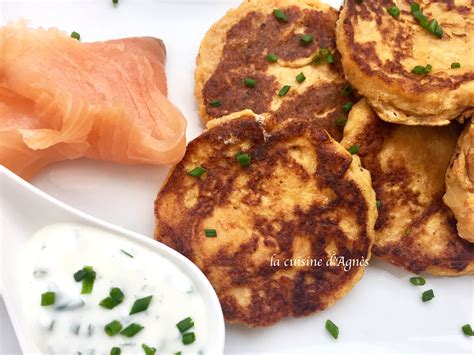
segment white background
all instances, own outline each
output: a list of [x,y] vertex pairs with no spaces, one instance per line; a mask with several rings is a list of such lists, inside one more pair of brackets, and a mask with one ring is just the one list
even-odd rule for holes
[[[472,276],[457,278],[442,278],[428,277],[426,287],[414,287],[408,283],[409,273],[373,259],[364,278],[349,295],[327,311],[302,319],[288,319],[271,328],[252,330],[237,326],[227,326],[226,352],[238,354],[257,353],[313,353],[369,354],[420,353],[474,354],[474,340],[463,335],[459,327],[466,323],[474,324],[474,282]],[[80,33],[83,41],[103,40],[128,36],[151,35],[164,39],[168,50],[167,69],[171,101],[179,106],[188,119],[188,139],[195,137],[202,129],[193,95],[193,81],[194,62],[200,41],[211,24],[223,15],[236,1],[201,1],[119,0],[119,6],[114,7],[110,0],[70,1],[60,0],[55,1],[0,1],[0,20],[3,24],[21,17],[30,20],[32,26],[57,27],[69,32],[74,30]],[[98,162],[82,159],[78,161],[59,163],[43,171],[32,183],[60,200],[94,216],[149,236],[153,234],[153,202],[168,167],[126,167],[104,162]],[[0,354],[20,354],[19,349],[0,297]],[[340,327],[340,337],[336,342],[325,332],[324,325],[326,319],[331,319]],[[433,287],[436,297],[432,302],[422,303],[420,299],[422,291]],[[340,1],[334,0],[332,4],[339,7]]]

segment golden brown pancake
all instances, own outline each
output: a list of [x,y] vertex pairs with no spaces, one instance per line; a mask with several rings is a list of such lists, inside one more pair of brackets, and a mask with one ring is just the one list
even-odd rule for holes
[[474,124],[472,121],[467,123],[461,136],[459,139],[457,147],[446,176],[446,193],[443,199],[447,206],[449,206],[455,215],[457,221],[457,225],[459,236],[474,244]]
[[[342,64],[347,79],[366,99],[382,120],[411,125],[447,125],[450,121],[460,116],[471,117],[474,104],[474,3],[470,0],[434,0],[421,2],[421,11],[429,21],[437,20],[443,31],[442,38],[438,37],[422,27],[411,11],[410,0],[364,0],[359,3],[354,0],[347,0],[339,18],[336,31],[337,45],[342,57]],[[415,74],[411,71],[417,66],[425,67],[429,64],[432,68],[428,74]],[[387,9],[395,5],[400,9],[399,17],[392,17]],[[452,63],[459,63],[461,68],[451,68]]]
[[349,117],[341,144],[347,147],[359,144],[359,154],[363,166],[370,171],[375,192],[380,203],[379,214],[375,227],[375,242],[372,250],[374,254],[415,273],[425,272],[437,275],[458,275],[474,273],[474,245],[460,238],[456,229],[456,221],[451,211],[443,202],[442,198],[445,191],[445,173],[454,151],[459,133],[458,123],[453,123],[446,127],[430,127],[398,125],[381,121],[365,101],[361,100],[349,113]]
[[[314,0],[246,0],[236,9],[232,9],[220,20],[211,27],[202,41],[197,59],[195,95],[199,105],[200,115],[204,122],[235,112],[251,108],[256,114],[271,113],[277,121],[282,121],[289,117],[313,120],[317,125],[326,129],[337,140],[342,139],[342,128],[337,125],[338,118],[345,115],[342,108],[346,102],[354,100],[352,95],[341,95],[345,84],[340,63],[340,56],[336,49],[335,40],[335,28],[338,12],[329,6]],[[322,48],[328,50],[333,57],[334,63],[328,64],[326,55],[319,55]],[[282,11],[287,20],[279,20],[272,11],[276,9]],[[244,82],[245,78],[255,79],[255,87],[247,87]],[[278,96],[281,89],[287,85],[292,86],[285,96]],[[267,60],[268,54],[275,54],[278,58],[276,63],[272,63]],[[308,44],[301,40],[304,35],[314,36]],[[302,72],[306,78],[303,82],[299,83],[296,78]]]
[[[305,121],[291,120],[272,128],[270,120],[246,110],[223,118],[210,121],[207,130],[189,144],[184,159],[174,167],[155,202],[156,227],[155,237],[192,260],[207,276],[217,292],[227,321],[234,323],[242,323],[252,327],[268,326],[287,316],[301,317],[326,308],[345,295],[361,278],[370,254],[373,238],[373,227],[376,217],[375,197],[368,172],[361,168],[358,157],[353,157],[324,131]],[[249,154],[252,165],[243,168],[235,159],[238,152]],[[191,177],[186,173],[198,166],[204,167],[207,171],[200,177]],[[341,258],[337,261],[346,263],[346,272],[342,264],[327,265],[333,255]],[[217,237],[206,237],[205,229],[216,229]]]

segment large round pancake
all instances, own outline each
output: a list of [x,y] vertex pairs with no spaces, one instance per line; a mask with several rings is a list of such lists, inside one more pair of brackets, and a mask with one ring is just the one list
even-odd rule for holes
[[379,214],[375,227],[375,242],[372,250],[374,254],[416,273],[425,272],[438,275],[458,275],[474,273],[474,245],[460,238],[456,229],[456,221],[450,209],[443,203],[442,198],[445,191],[445,174],[454,151],[459,133],[458,123],[454,123],[446,127],[431,127],[398,125],[381,121],[364,100],[362,100],[351,109],[341,144],[347,147],[358,144],[360,148],[359,153],[363,166],[370,171],[377,198],[381,203]]
[[[420,2],[423,13],[430,19],[438,20],[445,33],[441,39],[431,34],[420,25],[411,13],[409,0],[365,0],[359,3],[354,0],[347,0],[338,21],[336,33],[338,49],[342,57],[342,63],[347,80],[364,96],[383,121],[413,125],[446,125],[452,120],[461,115],[469,117],[474,106],[474,9],[472,0],[428,0]],[[427,75],[418,75],[411,72],[415,66],[432,65],[432,71]],[[394,19],[386,9],[395,4],[401,11],[400,16]],[[460,63],[461,67],[452,69],[451,63]]]
[[[248,110],[209,122],[207,131],[189,143],[185,157],[172,171],[158,195],[155,205],[156,227],[154,237],[187,256],[207,275],[217,292],[227,321],[253,327],[270,325],[287,316],[303,316],[327,308],[348,292],[362,276],[373,241],[373,228],[376,218],[375,195],[371,185],[370,174],[361,168],[358,157],[353,157],[324,131],[303,120],[291,120],[272,130],[268,120]],[[325,265],[333,255],[344,258],[345,263],[359,263],[346,271],[342,265]],[[244,151],[251,156],[251,165],[243,169],[236,161],[235,154]],[[187,172],[197,166],[204,166],[208,171],[199,178],[188,176]],[[216,229],[218,235],[213,238],[205,236],[204,228]],[[307,263],[301,266],[286,266],[292,259]],[[322,265],[317,266],[317,259],[321,259]]]
[[446,174],[446,193],[443,198],[444,202],[449,206],[455,215],[457,222],[457,226],[460,237],[474,243],[474,122],[467,123],[462,134],[459,139],[456,151]]
[[[318,126],[323,127],[338,141],[342,136],[342,128],[336,124],[336,120],[343,115],[342,106],[347,102],[353,100],[352,94],[348,97],[340,94],[345,84],[335,41],[335,27],[339,12],[329,6],[316,0],[246,0],[238,8],[228,11],[226,15],[211,27],[203,39],[196,61],[197,65],[195,76],[195,95],[197,99],[201,118],[206,121],[246,109],[250,109],[258,114],[271,112],[278,121],[282,121],[289,117],[314,120]],[[318,65],[313,59],[319,54],[320,48],[325,48],[334,53],[334,63],[329,65],[323,57]],[[288,18],[287,22],[278,20],[273,13],[274,8],[282,10]],[[300,38],[303,34],[309,34],[314,37],[312,43],[304,44]],[[255,88],[246,87],[244,80],[247,76],[256,80]],[[284,85],[290,85],[291,89],[283,98],[277,94]],[[279,60],[275,63],[269,63],[266,58],[269,53],[275,53]],[[307,79],[299,84],[295,77],[302,71]],[[210,103],[214,100],[220,100],[221,106],[215,107]]]

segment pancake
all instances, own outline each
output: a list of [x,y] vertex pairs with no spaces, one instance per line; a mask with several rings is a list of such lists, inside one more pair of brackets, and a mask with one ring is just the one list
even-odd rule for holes
[[341,144],[347,147],[358,144],[362,165],[370,171],[377,198],[380,202],[379,214],[375,227],[375,242],[372,250],[374,254],[415,273],[427,272],[436,275],[461,275],[474,273],[474,245],[460,238],[456,229],[456,221],[452,212],[443,202],[442,198],[445,191],[445,174],[454,151],[459,133],[458,123],[453,123],[446,127],[430,127],[398,125],[381,121],[364,100],[362,100],[351,109]]
[[460,236],[474,244],[474,124],[471,120],[466,126],[460,138],[454,155],[446,176],[446,193],[443,199],[447,206],[449,206],[454,213],[457,221],[457,228]]
[[[474,8],[472,0],[441,1],[439,0],[423,1],[421,7],[422,15],[430,21],[437,20],[443,32],[440,38],[421,26],[411,11],[410,1],[366,0],[360,2],[353,0],[347,0],[339,18],[336,31],[337,45],[342,57],[342,64],[347,79],[366,99],[382,120],[390,122],[412,125],[448,125],[450,121],[461,115],[461,119],[472,116],[474,103]],[[425,67],[429,64],[432,68],[428,74],[416,74],[411,71],[417,66]],[[387,9],[395,5],[400,9],[399,17],[392,17]],[[452,68],[452,63],[459,63],[460,68]]]
[[[249,108],[258,114],[271,113],[277,121],[283,122],[288,117],[314,120],[318,126],[323,127],[338,141],[342,138],[342,128],[336,124],[338,119],[345,116],[343,109],[344,104],[354,100],[352,94],[343,96],[342,91],[346,84],[343,78],[340,56],[336,49],[335,38],[335,27],[338,16],[338,12],[329,6],[314,0],[246,0],[236,9],[232,9],[221,19],[210,28],[202,41],[197,59],[195,94],[199,105],[200,115],[204,122]],[[321,47],[332,54],[334,62],[328,65],[326,53],[320,54]],[[272,11],[281,9],[287,21],[278,19]],[[245,78],[255,79],[255,87],[247,87],[244,82]],[[279,92],[286,85],[291,86],[286,96],[278,96]],[[268,54],[275,54],[278,59],[274,64],[267,60]],[[302,42],[301,37],[305,35],[313,36],[309,43]],[[306,79],[300,83],[295,79],[302,72]]]
[[[252,327],[268,326],[287,316],[301,317],[326,308],[348,293],[361,277],[369,259],[376,216],[375,197],[368,172],[361,168],[358,157],[352,156],[324,131],[303,120],[288,120],[280,126],[272,124],[270,119],[248,110],[208,122],[209,129],[189,144],[184,159],[174,167],[155,202],[156,229],[155,237],[192,260],[207,276],[218,294],[226,320],[232,323],[242,323]],[[243,167],[235,160],[239,151],[250,155],[251,166]],[[208,169],[201,177],[192,177],[186,173],[198,166]],[[205,229],[215,229],[217,237],[206,237]]]

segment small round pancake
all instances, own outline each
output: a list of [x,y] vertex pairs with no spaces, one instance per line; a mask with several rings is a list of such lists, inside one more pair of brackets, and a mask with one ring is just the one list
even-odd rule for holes
[[381,121],[364,100],[362,100],[351,109],[341,145],[349,147],[355,144],[359,145],[359,154],[363,166],[370,171],[377,198],[380,202],[379,214],[375,227],[375,242],[372,250],[374,254],[416,273],[426,272],[437,275],[461,275],[474,273],[474,245],[460,238],[456,229],[456,221],[451,211],[443,202],[442,197],[445,191],[445,174],[454,151],[460,130],[456,122],[446,127],[431,127],[398,125]]
[[[339,18],[336,31],[337,45],[342,57],[342,64],[347,79],[366,99],[382,120],[390,122],[412,125],[447,125],[459,116],[470,117],[474,104],[474,8],[472,0],[441,1],[429,0],[420,2],[423,14],[431,21],[437,19],[444,32],[440,39],[421,26],[412,14],[409,1],[401,0],[365,0],[360,2],[353,0],[347,0]],[[432,68],[428,75],[419,75],[411,72],[416,65],[424,67],[429,64]],[[395,5],[400,9],[399,17],[392,17],[387,9]],[[451,68],[452,63],[459,63],[461,68]]]
[[[155,205],[156,227],[154,237],[187,256],[207,275],[217,292],[227,321],[246,324],[251,327],[268,326],[287,316],[301,317],[326,308],[350,291],[361,277],[370,255],[373,238],[373,228],[376,218],[375,195],[371,185],[370,174],[361,168],[359,158],[352,156],[324,131],[303,120],[290,120],[271,130],[270,120],[246,110],[211,122],[201,136],[189,143],[185,157],[173,170],[158,195]],[[243,168],[235,159],[238,152],[249,154],[252,165]],[[198,166],[204,167],[207,171],[200,177],[190,176],[186,173]],[[205,229],[214,229],[218,236],[206,238]]]
[[474,244],[474,122],[467,123],[461,136],[459,139],[457,147],[449,168],[446,175],[446,193],[443,198],[444,202],[449,206],[455,215],[457,221],[457,225],[459,236]]
[[[301,118],[315,121],[317,125],[325,129],[337,140],[342,139],[342,128],[336,124],[337,119],[345,115],[342,108],[345,103],[353,100],[353,94],[341,95],[345,84],[339,54],[336,49],[335,38],[335,27],[339,12],[329,6],[316,0],[246,0],[236,9],[232,9],[221,19],[210,28],[202,41],[196,61],[197,65],[195,76],[195,95],[199,105],[200,115],[204,122],[249,108],[258,114],[271,113],[277,121],[283,121],[287,118]],[[321,48],[327,49],[333,56],[334,63],[328,64],[326,56],[319,54]],[[279,20],[272,11],[276,9],[282,11],[287,20]],[[255,87],[247,87],[244,82],[245,78],[255,79]],[[277,95],[285,85],[292,86],[284,96]],[[273,64],[267,60],[268,54],[275,54],[278,59]],[[306,43],[300,38],[304,35],[312,36],[310,43]],[[300,83],[296,78],[302,72],[306,79]]]

